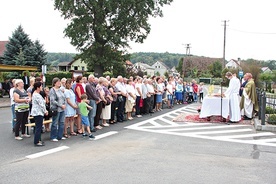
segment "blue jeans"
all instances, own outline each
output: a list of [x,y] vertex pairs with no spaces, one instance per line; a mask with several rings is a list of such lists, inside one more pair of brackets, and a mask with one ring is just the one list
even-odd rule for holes
[[34,116],[35,124],[36,125],[35,128],[34,143],[35,144],[39,143],[39,142],[41,139],[41,133],[43,122],[44,116]]
[[52,118],[52,122],[51,129],[50,139],[58,139],[60,140],[63,136],[64,126],[65,112],[63,111],[57,113],[57,116],[53,116]]
[[96,116],[96,112],[97,106],[95,100],[88,100],[91,102],[89,104],[92,108],[93,106],[93,109],[89,111],[88,117],[90,125],[90,130],[93,130],[94,128],[94,117]]
[[197,93],[194,93],[194,94],[193,98],[194,96],[194,101],[197,102],[197,97],[198,97]]
[[16,120],[15,108],[15,104],[13,104],[11,105],[12,117],[12,128],[14,128],[16,123],[15,118]]

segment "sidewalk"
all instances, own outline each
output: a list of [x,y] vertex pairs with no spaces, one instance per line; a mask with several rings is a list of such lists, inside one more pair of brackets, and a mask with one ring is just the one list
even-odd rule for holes
[[9,107],[10,107],[10,99],[7,95],[2,98],[0,98],[0,108]]

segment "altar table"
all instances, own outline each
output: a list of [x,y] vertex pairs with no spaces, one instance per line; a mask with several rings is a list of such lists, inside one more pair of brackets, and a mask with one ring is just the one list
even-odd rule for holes
[[[221,114],[221,97],[218,97],[206,96],[203,98],[202,105],[200,113],[200,118],[204,118],[212,116],[220,116]],[[222,97],[222,117],[227,119],[227,118],[229,114],[229,98],[224,97],[223,99]]]

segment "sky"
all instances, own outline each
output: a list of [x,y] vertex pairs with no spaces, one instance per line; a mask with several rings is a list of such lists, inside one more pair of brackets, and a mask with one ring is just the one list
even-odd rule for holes
[[[191,44],[190,53],[193,55],[221,58],[223,57],[224,33],[223,21],[227,19],[225,56],[226,60],[241,58],[243,60],[249,59],[266,60],[276,60],[276,21],[275,0],[270,0],[174,0],[171,4],[163,7],[163,17],[153,18],[148,19],[151,25],[151,31],[147,38],[142,44],[134,43],[130,43],[131,48],[128,52],[164,52],[186,54],[186,44]],[[0,0],[1,9],[0,14],[0,41],[8,40],[12,33],[20,24],[32,40],[39,40],[47,52],[60,52],[77,53],[76,49],[70,43],[69,38],[65,38],[63,32],[68,22],[62,18],[60,12],[54,9],[54,0]]]

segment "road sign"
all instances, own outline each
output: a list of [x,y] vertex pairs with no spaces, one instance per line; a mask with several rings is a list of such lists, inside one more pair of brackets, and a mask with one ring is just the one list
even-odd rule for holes
[[239,77],[243,77],[243,75],[244,75],[242,70],[240,71],[239,72]]

